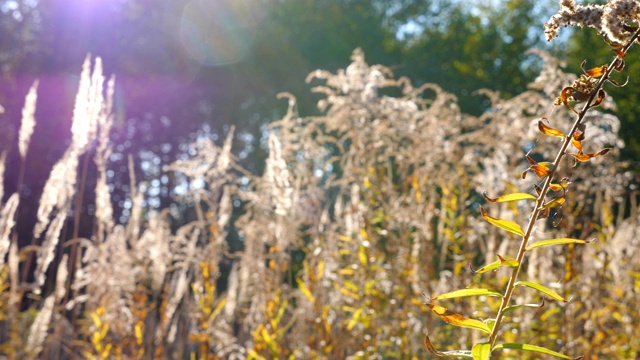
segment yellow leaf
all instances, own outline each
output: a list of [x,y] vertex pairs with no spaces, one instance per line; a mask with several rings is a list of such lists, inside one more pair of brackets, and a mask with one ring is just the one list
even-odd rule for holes
[[352,292],[348,289],[344,287],[340,287],[340,292],[343,294],[356,300],[360,300],[360,296],[357,294]]
[[527,281],[519,281],[514,284],[516,286],[523,286],[531,288],[537,290],[554,299],[562,302],[566,302],[568,301],[552,290],[540,284],[535,283]]
[[368,241],[369,239],[369,237],[365,229],[364,228],[360,228],[359,232],[363,239]]
[[96,327],[100,328],[102,324],[102,322],[98,315],[97,316],[96,312],[91,312],[90,315],[91,316]]
[[501,264],[501,266],[516,267],[518,266],[518,263],[516,259],[506,259],[501,256],[498,253],[497,257],[498,257]]
[[483,192],[483,196],[488,202],[495,203],[509,202],[523,200],[534,200],[538,199],[534,196],[530,194],[526,193],[514,193],[500,196],[500,197],[495,198],[491,198],[485,193],[487,192]]
[[316,278],[319,281],[323,279],[324,273],[325,264],[324,260],[320,260],[318,263],[318,266]]
[[490,216],[485,212],[483,208],[481,208],[481,212],[484,219],[488,222],[495,226],[503,229],[510,232],[521,236],[525,235],[521,227],[517,224],[509,220],[497,219]]
[[541,206],[541,210],[553,208],[560,206],[565,202],[565,197],[563,194],[562,196],[555,198],[546,203]]
[[361,264],[366,267],[368,263],[368,260],[366,252],[366,249],[362,244],[359,248],[358,253],[358,257]]
[[137,345],[142,345],[143,341],[143,329],[144,323],[143,325],[142,321],[137,321],[134,328],[136,341]]
[[260,335],[267,345],[272,355],[278,355],[279,351],[278,350],[278,346],[274,339],[264,327],[260,330]]
[[322,321],[324,325],[324,329],[327,334],[331,334],[331,324],[330,324],[328,319],[329,317],[329,307],[328,305],[324,305],[322,311]]
[[352,291],[357,292],[359,291],[359,288],[353,281],[347,280],[344,281],[344,286]]
[[490,271],[495,270],[501,267],[516,267],[518,264],[517,260],[513,259],[506,259],[499,255],[497,255],[498,259],[500,259],[496,261],[486,265],[481,268],[477,270],[470,269],[475,273],[478,274],[482,274]]
[[579,239],[569,238],[558,238],[556,239],[552,239],[540,241],[526,247],[526,252],[539,247],[554,245],[569,244],[587,244],[589,241]]
[[563,354],[541,347],[533,345],[526,344],[512,343],[507,343],[503,344],[499,344],[495,346],[493,350],[505,349],[520,350],[536,352],[553,356],[558,358],[571,360],[572,358]]
[[501,265],[500,261],[495,261],[491,263],[484,266],[477,270],[475,270],[471,269],[477,274],[482,274],[496,269],[500,267]]
[[552,183],[549,186],[549,188],[550,190],[555,192],[560,191],[566,189],[566,186],[560,184]]
[[303,280],[299,278],[296,279],[298,286],[299,290],[307,297],[312,304],[315,303],[315,299],[311,292],[306,286]]
[[251,349],[249,349],[247,350],[248,354],[248,360],[265,360],[267,359],[258,354],[255,350]]
[[103,359],[108,359],[111,352],[113,345],[109,343],[105,347],[100,353],[100,358]]
[[433,304],[427,304],[435,314],[439,316],[443,320],[448,323],[455,326],[477,329],[482,331],[488,334],[491,332],[489,328],[486,324],[481,321],[467,318],[459,314],[452,312],[445,308],[441,306]]
[[477,288],[475,289],[464,289],[452,291],[447,293],[436,296],[431,298],[431,300],[439,300],[456,298],[472,296],[495,296],[502,297],[502,294],[488,289]]
[[361,308],[360,308],[353,313],[352,317],[347,326],[347,330],[352,330],[358,322],[362,313],[363,309]]
[[350,268],[346,268],[338,270],[338,274],[343,275],[353,275],[355,273],[354,269]]
[[222,310],[224,306],[225,306],[227,302],[227,298],[224,298],[224,299],[220,301],[214,310],[211,314],[209,318],[211,321],[215,319],[219,314]]
[[412,178],[412,187],[415,191],[416,202],[417,200],[418,202],[421,200],[422,194],[419,185],[419,181],[418,176],[414,175]]
[[472,353],[474,360],[489,360],[492,351],[491,348],[491,344],[489,343],[478,343],[480,344],[475,344],[472,349]]

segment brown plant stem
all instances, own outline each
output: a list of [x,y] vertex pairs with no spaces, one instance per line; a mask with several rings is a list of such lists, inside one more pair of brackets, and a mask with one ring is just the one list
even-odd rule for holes
[[[504,316],[505,309],[509,305],[522,264],[528,244],[536,222],[541,210],[552,181],[560,162],[564,156],[574,134],[582,123],[593,102],[596,98],[600,89],[609,78],[616,65],[621,59],[620,55],[616,55],[615,59],[611,63],[594,88],[590,96],[581,110],[570,131],[566,136],[560,149],[557,154],[550,171],[545,179],[534,209],[531,215],[516,258],[518,265],[513,271],[510,278],[499,308],[489,339],[492,349],[495,345],[497,335]],[[624,56],[640,35],[640,30],[637,30],[631,37],[621,50],[622,57]]]

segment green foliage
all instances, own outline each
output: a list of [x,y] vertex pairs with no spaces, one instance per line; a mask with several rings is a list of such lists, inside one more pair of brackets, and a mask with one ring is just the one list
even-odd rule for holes
[[438,12],[433,20],[428,15],[423,15],[425,31],[407,39],[407,44],[403,51],[402,66],[398,72],[409,76],[418,83],[425,81],[441,84],[444,89],[458,96],[460,105],[463,111],[475,114],[481,113],[487,106],[487,100],[473,94],[475,90],[486,88],[499,91],[507,98],[525,91],[527,85],[535,76],[535,70],[523,66],[528,50],[541,44],[537,37],[531,37],[531,29],[537,26],[539,17],[534,10],[539,1],[519,0],[509,0],[497,8],[489,5],[482,5],[474,9],[463,2],[438,2]]

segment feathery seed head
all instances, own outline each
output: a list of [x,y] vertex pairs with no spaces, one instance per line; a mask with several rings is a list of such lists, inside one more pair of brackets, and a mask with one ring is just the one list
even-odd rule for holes
[[30,139],[36,123],[35,120],[35,115],[37,95],[38,80],[35,80],[28,93],[25,98],[25,103],[22,112],[22,117],[21,126],[19,132],[19,151],[23,160],[25,159]]
[[560,10],[547,21],[544,26],[547,39],[549,41],[558,36],[558,31],[560,27],[576,26],[588,26],[594,28],[611,42],[623,42],[631,33],[624,28],[625,23],[638,21],[640,18],[640,5],[637,0],[613,0],[603,5],[576,5],[573,0],[560,0]]

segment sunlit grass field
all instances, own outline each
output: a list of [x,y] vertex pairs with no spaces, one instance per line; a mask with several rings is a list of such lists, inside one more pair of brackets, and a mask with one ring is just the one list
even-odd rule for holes
[[[546,115],[553,127],[567,132],[572,113],[553,107],[554,100],[577,76],[563,72],[557,60],[543,51],[533,54],[545,63],[538,78],[523,93],[505,101],[496,93],[480,90],[491,106],[479,117],[461,113],[456,98],[433,83],[416,88],[408,78],[396,78],[387,66],[366,64],[364,53],[355,49],[350,64],[335,73],[317,70],[306,79],[323,98],[317,103],[324,115],[307,117],[297,113],[294,94],[279,95],[289,106],[286,116],[269,126],[268,154],[263,175],[243,170],[231,150],[233,131],[220,143],[204,138],[192,143],[188,158],[174,162],[166,171],[180,175],[184,192],[173,201],[193,210],[197,220],[176,227],[172,210],[149,211],[131,170],[130,215],[124,223],[115,218],[107,175],[112,144],[114,78],[104,78],[100,58],[85,60],[74,108],[71,145],[50,171],[38,208],[27,210],[38,215],[30,245],[19,247],[15,224],[21,195],[0,193],[0,354],[11,359],[420,359],[432,356],[424,342],[426,334],[438,350],[469,348],[485,334],[447,325],[426,306],[431,296],[471,287],[502,289],[510,274],[505,268],[479,275],[474,270],[517,252],[517,237],[490,225],[481,215],[484,191],[492,198],[508,192],[533,192],[540,179],[533,174],[521,179],[528,165],[525,154],[540,161],[554,155],[559,144],[539,132],[538,121]],[[560,294],[567,302],[553,301],[530,289],[518,289],[513,298],[516,304],[543,304],[535,308],[516,309],[506,317],[502,342],[528,342],[572,356],[584,355],[588,359],[633,359],[639,355],[640,337],[637,331],[640,283],[637,196],[627,185],[634,179],[617,160],[620,123],[608,110],[614,102],[607,100],[588,115],[588,153],[613,146],[609,153],[574,167],[574,158],[568,158],[556,177],[571,179],[570,197],[534,228],[534,240],[571,237],[592,241],[587,246],[545,247],[532,251],[523,267],[523,276]],[[85,179],[81,176],[88,161],[97,168],[92,236],[78,237],[77,207]],[[484,296],[446,302],[447,308],[481,321],[497,312],[500,299]],[[37,100],[37,81],[26,95],[18,148],[24,166],[33,155],[29,150]],[[491,216],[523,224],[532,210],[528,202],[491,205]],[[241,250],[231,249],[228,239],[231,232],[241,240]],[[505,357],[536,359],[536,355],[504,351]],[[21,169],[5,169],[6,153],[1,155],[0,174]],[[240,215],[233,209],[242,203]]]

